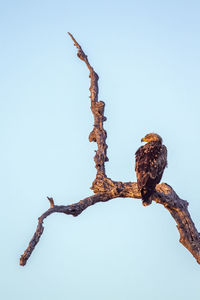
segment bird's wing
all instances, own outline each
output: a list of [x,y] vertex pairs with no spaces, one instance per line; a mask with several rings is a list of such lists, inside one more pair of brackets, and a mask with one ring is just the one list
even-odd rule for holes
[[146,144],[146,145],[139,148],[136,153],[136,159],[135,168],[137,177],[137,181],[139,189],[147,185],[147,182],[156,184],[160,182],[165,166],[166,168],[167,162],[167,148],[163,145],[158,145],[154,147],[150,147],[150,145]]
[[143,146],[137,150],[136,155],[135,169],[137,177],[137,181],[139,189],[140,189],[145,186],[147,182],[150,177],[150,166],[151,162],[150,157],[150,152],[149,152],[147,147]]
[[159,183],[160,181],[165,168],[167,165],[167,150],[166,146],[163,145],[159,147],[155,147],[151,156],[150,167],[149,174],[151,178],[156,180],[156,183]]

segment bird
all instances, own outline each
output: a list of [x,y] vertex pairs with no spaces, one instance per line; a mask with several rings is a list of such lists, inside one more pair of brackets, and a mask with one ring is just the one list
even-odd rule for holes
[[142,204],[145,206],[150,205],[152,201],[151,196],[154,193],[156,185],[159,183],[162,177],[165,167],[167,167],[167,150],[166,146],[162,144],[162,137],[155,133],[150,133],[144,136],[141,140],[141,142],[146,142],[146,144],[142,146],[136,151],[135,156],[135,170],[136,172],[138,189],[140,190],[142,198]]

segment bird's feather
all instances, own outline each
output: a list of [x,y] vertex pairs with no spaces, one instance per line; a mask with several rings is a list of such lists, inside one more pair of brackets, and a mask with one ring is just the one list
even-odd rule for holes
[[142,191],[143,189],[143,195],[145,195],[145,190],[148,195],[148,196],[153,193],[155,187],[160,181],[165,168],[167,165],[167,148],[159,142],[155,141],[151,141],[146,144],[138,149],[135,154],[136,156],[135,168],[137,177],[137,182],[139,190]]

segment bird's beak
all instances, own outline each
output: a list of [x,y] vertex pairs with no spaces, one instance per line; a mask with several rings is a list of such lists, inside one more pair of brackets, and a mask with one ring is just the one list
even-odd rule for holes
[[143,138],[142,137],[141,142],[145,142],[145,138]]

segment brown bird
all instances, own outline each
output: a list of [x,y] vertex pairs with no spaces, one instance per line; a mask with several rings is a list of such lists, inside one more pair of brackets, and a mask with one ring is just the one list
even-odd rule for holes
[[145,137],[141,139],[141,142],[148,142],[143,146],[142,146],[136,151],[135,155],[136,157],[135,168],[137,179],[138,189],[140,190],[142,197],[144,207],[148,205],[152,202],[151,196],[155,190],[156,185],[159,183],[162,177],[164,170],[167,165],[167,149],[165,145],[162,145],[162,138],[158,134],[152,133],[148,133]]

